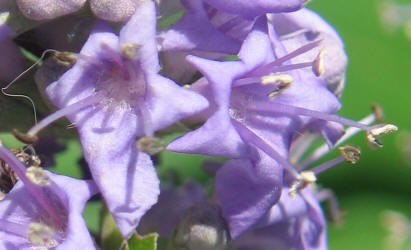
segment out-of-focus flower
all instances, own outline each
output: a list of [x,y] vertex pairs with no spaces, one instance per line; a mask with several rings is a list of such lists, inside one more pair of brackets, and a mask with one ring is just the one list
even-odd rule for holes
[[[35,20],[51,19],[78,11],[86,4],[87,0],[17,0],[17,3],[21,12],[28,18]],[[150,0],[90,0],[90,7],[93,13],[101,19],[117,22],[125,22],[132,16],[140,5]]]
[[296,197],[290,198],[289,189],[284,187],[282,191],[281,198],[278,203],[274,205],[266,215],[259,223],[254,230],[246,233],[233,241],[233,247],[237,250],[250,250],[254,249],[265,250],[273,249],[286,250],[290,249],[321,250],[327,249],[326,224],[325,218],[317,198],[311,187],[307,187],[300,191]]
[[8,150],[4,146],[0,145],[0,157],[16,174],[21,180],[17,182],[12,189],[0,203],[0,246],[4,249],[28,249],[39,248],[72,249],[80,247],[83,249],[95,249],[94,243],[89,233],[83,218],[82,214],[85,204],[89,198],[97,192],[97,187],[90,181],[78,180],[71,178],[54,174],[34,166],[28,168]]
[[133,17],[122,29],[119,38],[103,25],[95,29],[77,57],[77,63],[57,81],[51,84],[45,91],[53,103],[61,109],[35,126],[28,132],[28,136],[35,136],[39,130],[62,116],[66,116],[78,129],[85,156],[94,179],[102,193],[107,205],[124,237],[129,237],[138,224],[141,217],[157,200],[159,189],[159,182],[147,151],[137,146],[137,137],[154,137],[154,132],[173,124],[183,118],[205,109],[209,103],[198,94],[180,87],[170,80],[159,75],[159,67],[155,37],[156,23],[155,7],[153,1],[146,1],[140,5]]

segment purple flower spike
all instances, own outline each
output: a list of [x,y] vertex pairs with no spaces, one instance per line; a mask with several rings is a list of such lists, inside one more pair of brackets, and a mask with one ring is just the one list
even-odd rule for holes
[[52,102],[61,109],[43,120],[29,131],[27,135],[34,135],[50,123],[63,116],[67,116],[78,129],[85,157],[89,165],[92,175],[100,190],[123,236],[128,237],[132,234],[142,215],[156,202],[159,191],[159,181],[152,163],[148,155],[137,148],[137,138],[144,136],[152,137],[154,132],[206,108],[208,104],[205,98],[193,92],[180,87],[170,80],[159,75],[159,66],[155,36],[156,20],[155,6],[151,0],[140,4],[131,20],[122,28],[119,38],[102,25],[94,30],[78,56],[77,63],[56,82],[52,83],[46,91]]
[[58,249],[77,249],[80,247],[87,250],[96,249],[83,218],[82,214],[85,204],[90,197],[96,193],[97,188],[92,182],[74,179],[67,177],[58,175],[45,171],[51,180],[51,185],[42,188],[43,192],[47,197],[48,201],[53,207],[64,219],[62,227],[56,224],[50,219],[50,215],[45,212],[27,190],[20,180],[0,203],[0,248],[5,249],[31,249],[44,247]]
[[87,0],[16,0],[16,1],[21,12],[27,17],[34,20],[38,20],[51,19],[64,15],[72,13],[79,10],[83,7]]
[[218,9],[226,12],[243,16],[248,18],[252,18],[258,16],[268,13],[290,12],[295,11],[301,8],[303,4],[304,0],[255,0],[251,1],[247,0],[203,0],[207,3]]
[[257,249],[265,250],[272,249],[273,244],[279,250],[295,249],[302,250],[327,250],[326,227],[326,222],[321,208],[319,202],[311,188],[308,187],[300,191],[297,197],[293,198],[289,197],[289,188],[283,188],[281,199],[260,222],[259,228],[251,231],[243,235],[234,241],[233,245],[238,249],[246,250]]
[[[287,54],[272,29],[267,35],[267,24],[263,16],[256,23],[253,29],[244,42],[238,55],[241,60],[232,62],[218,62],[191,56],[187,58],[205,77],[206,81],[202,79],[193,85],[193,89],[205,95],[210,100],[210,107],[208,111],[211,115],[202,127],[176,140],[169,145],[168,149],[172,151],[238,158],[250,156],[249,145],[255,146],[276,160],[279,164],[293,172],[293,167],[287,162],[288,150],[293,134],[306,126],[313,120],[306,116],[301,116],[290,107],[302,107],[319,112],[332,113],[338,110],[340,106],[338,99],[326,87],[321,78],[316,77],[313,72],[302,71],[301,67],[312,67],[315,62],[308,62],[304,64],[291,64],[287,63],[290,59],[318,46],[318,42],[311,43]],[[272,44],[277,54],[274,56]]]

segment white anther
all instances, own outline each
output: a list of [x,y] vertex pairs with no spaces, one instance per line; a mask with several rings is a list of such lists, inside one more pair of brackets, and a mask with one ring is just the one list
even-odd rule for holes
[[381,127],[378,127],[371,129],[370,134],[374,136],[375,137],[396,132],[398,129],[398,127],[394,125],[390,124],[387,124]]
[[53,237],[55,233],[53,229],[46,225],[41,223],[32,223],[28,226],[27,233],[29,241],[35,245],[44,247],[48,248],[52,248],[58,246],[59,244]]
[[41,167],[31,166],[26,171],[26,177],[33,183],[39,186],[45,187],[43,186],[49,186],[51,183],[51,181],[49,177],[46,173]]
[[312,69],[315,75],[318,77],[323,75],[325,70],[324,67],[324,60],[326,53],[327,52],[325,48],[322,48],[318,54],[316,58],[313,63]]
[[309,171],[302,171],[300,174],[300,180],[301,180],[305,183],[310,184],[315,183],[317,179],[314,173],[315,172]]
[[270,74],[261,77],[261,84],[264,85],[279,83],[285,87],[292,83],[293,82],[293,78],[291,75],[287,74]]
[[307,185],[315,183],[317,179],[315,173],[312,171],[303,171],[299,174],[298,179],[298,180],[293,183],[289,190],[289,193],[290,197],[294,199],[299,191],[305,188]]

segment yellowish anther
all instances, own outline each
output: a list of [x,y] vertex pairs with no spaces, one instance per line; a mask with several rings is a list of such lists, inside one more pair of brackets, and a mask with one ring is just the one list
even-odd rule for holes
[[290,197],[294,199],[299,191],[303,189],[308,185],[313,184],[315,183],[317,179],[313,171],[302,171],[299,176],[297,181],[295,181],[292,185],[289,190],[289,193]]
[[48,248],[52,248],[58,246],[59,244],[53,237],[55,233],[53,229],[46,225],[41,223],[32,223],[28,226],[27,233],[28,239],[33,245],[40,246]]
[[76,53],[68,52],[56,52],[53,54],[53,58],[57,63],[58,64],[65,67],[70,67],[75,64],[77,59],[77,55]]
[[360,155],[361,153],[360,149],[354,146],[348,145],[344,145],[346,146],[339,147],[338,149],[346,161],[352,164],[354,164],[360,159]]
[[270,74],[261,77],[261,84],[264,85],[273,84],[278,83],[284,87],[285,87],[292,83],[293,82],[293,78],[291,75],[287,74]]
[[139,150],[146,153],[150,155],[154,155],[161,152],[161,151],[165,149],[165,142],[161,138],[155,137],[143,137],[138,140],[138,146]]
[[384,120],[384,114],[382,109],[380,105],[376,104],[372,104],[371,107],[376,117],[376,120],[379,122],[383,122]]
[[51,183],[51,181],[49,177],[46,173],[41,167],[32,166],[26,169],[26,177],[33,183],[39,186],[45,187],[43,186],[49,186]]
[[394,125],[390,124],[385,124],[387,125],[378,126],[372,129],[367,133],[367,137],[366,137],[369,144],[372,148],[382,147],[383,146],[381,142],[376,138],[378,137],[387,134],[393,133],[397,131],[398,129],[398,127]]
[[137,59],[140,55],[139,51],[142,46],[137,44],[127,43],[125,43],[120,46],[120,50],[124,57],[128,59],[133,60]]
[[312,69],[314,73],[317,77],[322,76],[324,73],[324,60],[326,53],[327,52],[325,48],[322,48],[318,54],[316,58],[313,63]]
[[370,134],[376,137],[384,135],[393,133],[397,131],[398,131],[398,127],[394,125],[390,124],[386,124],[386,125],[379,127],[378,127],[371,129]]
[[309,171],[302,171],[300,174],[300,178],[304,183],[309,184],[315,183],[317,179],[314,173],[315,172]]

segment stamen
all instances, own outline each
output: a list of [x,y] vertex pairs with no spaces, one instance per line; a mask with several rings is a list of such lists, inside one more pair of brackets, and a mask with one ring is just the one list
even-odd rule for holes
[[312,69],[314,73],[317,77],[322,76],[324,73],[324,58],[326,53],[326,49],[324,48],[322,48],[318,54],[315,60],[314,61]]
[[253,106],[246,108],[250,111],[263,112],[269,112],[279,114],[284,114],[292,116],[298,115],[302,116],[306,116],[322,120],[331,121],[339,123],[348,126],[356,127],[366,131],[369,131],[371,128],[364,124],[362,124],[352,120],[340,117],[340,116],[307,109],[293,106],[284,104],[275,103],[275,105],[262,101],[258,101],[253,102]]
[[338,225],[339,224],[342,222],[342,218],[341,211],[339,207],[337,199],[333,191],[329,189],[324,189],[317,193],[316,192],[316,196],[319,201],[322,202],[326,200],[328,200],[329,201],[331,218],[334,223]]
[[289,171],[289,173],[297,179],[299,175],[295,168],[284,158],[271,146],[267,144],[265,140],[256,134],[248,128],[239,122],[234,119],[232,119],[233,124],[236,128],[240,135],[244,140],[245,141],[247,141],[251,143],[255,146],[260,149],[272,158],[280,165]]
[[361,153],[359,148],[353,146],[347,145],[345,146],[339,147],[338,149],[346,161],[352,164],[357,164],[355,163],[359,160],[360,156]]
[[42,187],[47,186],[48,186],[51,184],[51,180],[49,177],[41,167],[31,166],[26,170],[26,174],[27,178],[35,184]]
[[[292,70],[304,68],[308,67],[312,67],[313,63],[311,62],[303,62],[305,63],[292,64],[273,67],[270,72],[268,72],[265,76],[275,73],[280,72],[286,72]],[[232,86],[236,87],[253,84],[257,83],[261,83],[262,79],[262,77],[253,75],[253,76],[235,80],[235,81]]]
[[138,146],[139,150],[146,153],[150,155],[154,155],[159,153],[165,149],[165,142],[161,138],[155,137],[143,137],[138,140]]
[[369,144],[372,148],[382,147],[383,146],[381,142],[376,138],[378,137],[387,134],[393,133],[397,131],[398,129],[399,128],[394,125],[390,124],[385,124],[387,125],[376,126],[374,127],[368,132],[366,137]]
[[310,170],[313,172],[318,176],[320,174],[332,168],[345,161],[350,162],[348,163],[354,164],[359,160],[360,156],[360,151],[357,147],[346,145],[347,146],[339,147],[339,150],[342,156],[339,157],[335,159],[320,165]]
[[[300,171],[305,169],[317,160],[319,159],[329,152],[330,152],[330,147],[326,144],[324,144],[321,146],[313,152],[313,154],[306,159],[296,167]],[[358,128],[354,127],[351,127],[347,129],[345,134],[336,142],[334,146],[336,146],[340,145],[360,131],[362,131]],[[375,121],[376,116],[375,114],[371,114],[359,121],[359,123],[364,124],[369,126],[371,124]]]
[[280,84],[286,86],[292,83],[293,82],[293,78],[291,75],[287,74],[271,74],[261,77],[261,84],[264,85],[279,83]]
[[48,248],[52,248],[58,246],[59,244],[54,238],[55,233],[53,229],[48,226],[44,224],[38,223],[31,223],[27,229],[27,233],[29,241],[35,245],[42,246]]
[[383,110],[380,105],[376,104],[372,104],[371,107],[373,111],[376,116],[376,120],[379,122],[383,122],[384,120],[384,115]]
[[120,51],[125,58],[132,60],[138,59],[140,55],[140,50],[142,46],[138,44],[126,43],[125,43],[120,46]]
[[70,67],[76,63],[77,59],[77,55],[76,53],[68,52],[60,52],[56,51],[53,55],[53,58],[57,63],[58,64],[65,67]]
[[311,171],[302,171],[295,182],[292,185],[289,190],[289,193],[290,197],[294,199],[299,191],[303,189],[308,185],[315,183],[317,179],[315,173]]
[[41,121],[29,130],[27,134],[28,138],[31,138],[36,136],[36,134],[49,125],[59,119],[69,114],[72,114],[84,108],[88,107],[97,103],[101,100],[101,96],[97,95],[94,95],[87,97],[75,103],[63,108],[48,116]]
[[38,139],[37,135],[30,136],[26,134],[21,133],[20,131],[16,129],[12,129],[12,133],[15,138],[21,142],[27,144],[34,144]]
[[305,45],[274,61],[268,64],[257,69],[250,73],[250,76],[263,75],[265,75],[271,72],[273,68],[279,66],[293,58],[298,56],[306,52],[311,50],[319,45],[322,41],[323,40],[319,40]]

